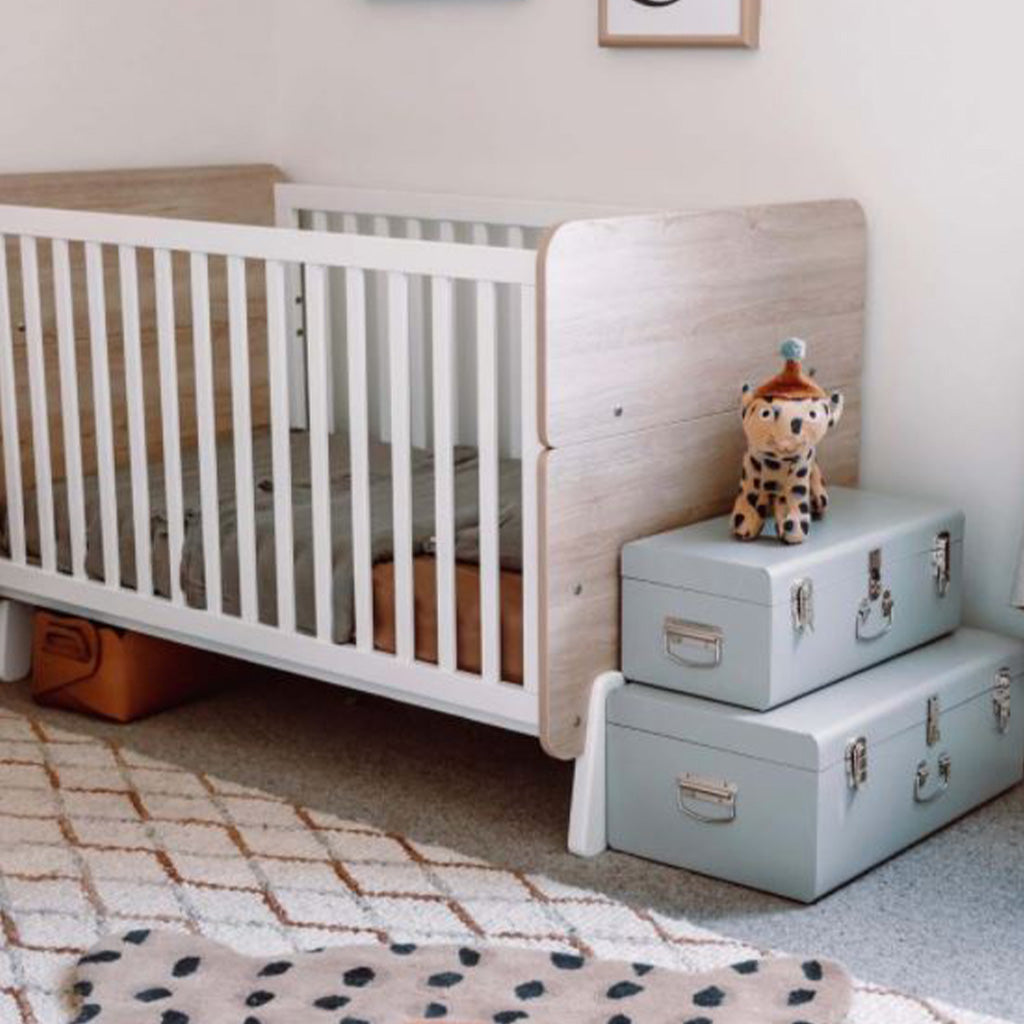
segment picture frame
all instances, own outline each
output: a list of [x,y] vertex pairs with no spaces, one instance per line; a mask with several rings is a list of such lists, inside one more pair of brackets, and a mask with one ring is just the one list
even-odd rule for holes
[[599,0],[599,42],[602,47],[709,47],[757,49],[760,41],[761,0]]

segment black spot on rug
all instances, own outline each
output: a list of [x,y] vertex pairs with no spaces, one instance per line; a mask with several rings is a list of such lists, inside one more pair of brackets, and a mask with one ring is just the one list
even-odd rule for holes
[[339,1013],[347,1024],[407,1024],[441,1020],[454,1024],[511,1024],[518,1021],[544,1024],[664,1024],[669,1019],[705,1024],[794,1024],[796,1005],[801,1024],[842,1024],[850,1011],[852,982],[842,968],[825,960],[770,958],[703,973],[685,973],[648,965],[608,961],[572,953],[492,947],[480,948],[400,945],[347,946],[306,953],[250,958],[204,938],[154,930],[140,940],[138,931],[104,941],[78,961],[72,989],[80,1001],[74,1024],[237,1024],[338,1024]]

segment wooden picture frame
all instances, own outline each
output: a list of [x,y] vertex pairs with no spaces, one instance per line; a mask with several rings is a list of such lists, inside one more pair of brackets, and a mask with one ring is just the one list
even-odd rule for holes
[[739,31],[720,34],[706,33],[681,34],[677,32],[638,31],[630,32],[618,31],[613,28],[613,7],[635,4],[639,7],[650,8],[650,14],[640,16],[653,18],[657,8],[675,8],[677,4],[685,4],[688,0],[599,0],[599,42],[602,47],[704,47],[757,49],[760,39],[761,0],[716,0],[716,3],[735,3],[739,9]]

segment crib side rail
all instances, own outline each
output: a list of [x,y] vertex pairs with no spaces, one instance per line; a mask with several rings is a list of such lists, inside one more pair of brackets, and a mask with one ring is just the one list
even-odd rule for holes
[[365,269],[519,284],[534,281],[535,261],[518,253],[495,248],[481,251],[465,244],[420,242],[411,240],[294,231],[286,229],[110,214],[0,205],[0,222],[6,235],[28,236],[109,245],[121,245],[260,260],[339,267],[357,266]]
[[277,224],[290,225],[300,212],[313,211],[354,216],[386,217],[452,224],[514,226],[523,229],[546,229],[563,221],[621,215],[636,211],[620,205],[468,196],[455,194],[411,192],[284,182],[274,186]]
[[[6,527],[0,554],[0,590],[117,618],[289,667],[334,671],[369,689],[391,688],[418,702],[536,732],[536,468],[524,472],[524,568],[527,670],[524,687],[508,686],[501,678],[499,455],[496,426],[483,422],[478,445],[479,550],[483,668],[479,677],[458,671],[450,639],[454,619],[453,436],[443,425],[454,394],[442,360],[436,378],[436,476],[440,657],[438,668],[417,662],[414,630],[413,521],[409,286],[413,279],[428,282],[439,337],[451,332],[446,295],[468,281],[477,293],[478,398],[482,409],[495,408],[497,343],[494,297],[499,286],[515,289],[531,336],[535,301],[535,256],[530,252],[447,243],[0,206],[0,399]],[[375,650],[372,574],[375,554],[369,504],[375,481],[365,395],[365,277],[374,271],[386,275],[391,405],[389,523],[394,548],[396,653]],[[337,643],[334,568],[339,512],[332,494],[331,410],[327,363],[333,344],[329,274],[341,273],[347,295],[351,493],[350,545],[355,591],[353,644]],[[290,429],[290,274],[303,282],[308,447],[298,456]],[[271,499],[260,508],[253,451],[252,359],[260,343],[268,366]],[[186,414],[197,424],[196,480],[184,479],[181,423]],[[83,435],[96,450],[96,522],[86,521],[89,496],[83,465]],[[221,339],[211,329],[212,283],[222,277],[229,332]],[[229,396],[232,454],[226,464],[215,443],[223,396]],[[147,427],[148,379],[159,380],[159,439]],[[189,349],[195,398],[182,408],[182,348]],[[524,414],[525,450],[539,454],[535,405]],[[117,290],[121,349],[115,357],[107,298]],[[219,345],[228,346],[229,390],[214,387]],[[308,524],[301,525],[292,484],[309,488]],[[51,441],[58,433],[63,441],[64,478],[59,487]],[[261,515],[273,525],[271,550],[257,550]],[[535,377],[535,340],[522,344],[527,377]],[[146,331],[157,337],[155,358],[147,358],[140,341]],[[118,465],[115,434],[126,436],[127,467]],[[12,286],[16,279],[23,334],[12,316]],[[312,550],[297,554],[296,532],[307,528]],[[165,532],[151,517],[153,500],[163,501]],[[298,591],[304,557],[309,562],[309,593]],[[48,383],[59,378],[60,401],[48,403]],[[229,520],[220,514],[225,493],[236,498]],[[259,574],[262,559],[272,564],[272,587]],[[27,474],[22,471],[21,448],[34,454]],[[189,563],[201,578],[188,595]],[[199,530],[189,532],[188,514],[199,514]],[[83,409],[92,421],[92,434],[82,431]],[[74,308],[75,294],[84,294],[84,310]],[[161,566],[168,593],[156,586]],[[163,458],[150,458],[158,441]]]

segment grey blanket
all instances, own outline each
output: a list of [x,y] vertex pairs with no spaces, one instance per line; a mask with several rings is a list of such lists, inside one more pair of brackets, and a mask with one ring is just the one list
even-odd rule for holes
[[[333,638],[340,643],[350,642],[354,633],[354,606],[350,445],[345,434],[334,434],[330,446],[330,502],[333,548]],[[308,433],[291,432],[292,496],[297,627],[305,633],[314,630],[312,503]],[[270,431],[261,429],[254,434],[253,449],[258,605],[260,622],[277,624],[276,583]],[[179,572],[187,602],[195,608],[206,605],[198,458],[195,449],[183,453],[184,545]],[[217,448],[220,504],[217,511],[221,541],[223,609],[230,614],[240,613],[237,524],[233,445],[227,441]],[[460,447],[455,450],[455,518],[458,560],[478,563],[478,460],[476,448]],[[371,547],[373,563],[393,559],[391,458],[390,445],[370,442]],[[521,566],[520,463],[503,459],[500,466],[501,559],[503,568],[518,570]],[[430,552],[434,533],[434,461],[431,452],[413,449],[413,554]],[[154,591],[161,596],[170,597],[170,565],[165,491],[162,464],[150,466],[151,536]],[[122,585],[133,589],[136,583],[131,487],[127,471],[117,472],[118,534]],[[87,536],[86,572],[92,579],[103,580],[103,552],[97,479],[93,476],[85,480]],[[66,486],[60,481],[54,487],[58,569],[71,572],[70,539]],[[25,497],[26,542],[30,560],[39,560],[39,528],[34,491]],[[0,551],[9,552],[7,509],[0,503]]]

